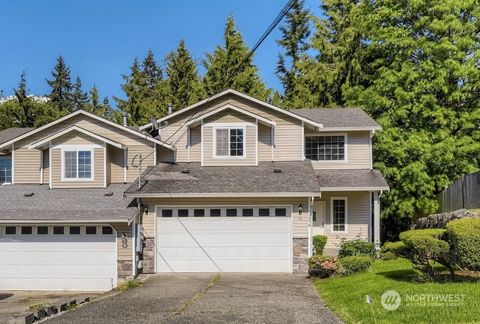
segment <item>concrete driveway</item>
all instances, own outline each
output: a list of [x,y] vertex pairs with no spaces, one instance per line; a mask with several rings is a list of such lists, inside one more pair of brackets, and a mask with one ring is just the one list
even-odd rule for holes
[[303,275],[279,274],[224,274],[219,275],[211,274],[169,274],[153,276],[140,287],[115,296],[91,303],[47,321],[50,324],[61,323],[226,323],[340,323],[339,319],[325,307],[313,287],[312,283]]

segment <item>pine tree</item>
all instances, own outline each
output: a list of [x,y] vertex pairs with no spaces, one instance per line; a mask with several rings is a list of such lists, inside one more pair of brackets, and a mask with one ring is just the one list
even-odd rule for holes
[[268,98],[270,91],[266,89],[258,73],[258,69],[253,63],[253,58],[248,56],[249,50],[243,39],[242,35],[236,28],[233,17],[229,16],[227,20],[224,35],[224,42],[223,46],[217,46],[213,53],[207,54],[207,58],[203,63],[206,70],[206,73],[203,79],[205,88],[207,95],[213,95],[226,89],[231,88],[257,98],[265,100]]
[[95,85],[89,90],[88,102],[85,106],[85,110],[100,117],[110,120],[114,121],[114,113],[109,103],[108,97],[105,97],[101,103],[100,98],[99,91]]
[[143,62],[143,71],[145,75],[146,79],[146,84],[149,90],[151,91],[149,95],[152,96],[154,95],[157,88],[162,81],[163,77],[163,73],[161,67],[157,63],[154,56],[153,51],[149,50]]
[[72,102],[72,91],[73,87],[71,83],[70,74],[70,68],[66,65],[62,56],[59,56],[53,71],[52,72],[52,79],[46,81],[51,88],[51,92],[49,95],[50,101],[59,111],[63,111],[72,112],[74,108]]
[[282,83],[284,91],[284,98],[285,106],[289,106],[297,95],[297,78],[299,73],[298,68],[298,63],[305,54],[309,47],[308,38],[310,35],[310,25],[309,11],[304,8],[304,0],[299,0],[294,2],[293,6],[285,17],[286,23],[279,28],[282,33],[282,38],[277,40],[277,44],[284,48],[284,54],[280,54],[278,60],[276,73]]
[[85,108],[85,105],[88,101],[88,94],[82,90],[82,84],[81,80],[79,76],[77,76],[75,83],[73,86],[72,99],[72,103],[73,111],[75,111],[80,110]]
[[185,43],[182,39],[178,45],[176,50],[170,53],[166,58],[166,68],[168,87],[168,92],[170,101],[175,109],[180,109],[201,100],[204,95],[196,64],[190,54],[186,47]]

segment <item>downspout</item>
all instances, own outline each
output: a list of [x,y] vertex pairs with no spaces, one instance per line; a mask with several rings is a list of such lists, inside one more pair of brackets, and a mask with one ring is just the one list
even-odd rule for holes
[[313,197],[308,197],[308,214],[309,212],[308,219],[308,252],[307,256],[310,258],[313,254],[313,228],[312,230],[313,222],[313,207],[314,197],[312,196]]

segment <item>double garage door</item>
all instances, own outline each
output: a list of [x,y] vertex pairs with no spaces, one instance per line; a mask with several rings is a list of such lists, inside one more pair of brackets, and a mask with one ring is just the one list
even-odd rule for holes
[[157,209],[156,267],[156,272],[292,272],[292,228],[291,207],[285,206],[275,206],[255,207],[243,206],[241,207],[162,207]]
[[109,290],[116,286],[117,277],[116,268],[116,238],[115,231],[109,226],[61,226],[57,225],[47,226],[10,226],[0,226],[0,290],[76,290],[80,291],[95,290]]

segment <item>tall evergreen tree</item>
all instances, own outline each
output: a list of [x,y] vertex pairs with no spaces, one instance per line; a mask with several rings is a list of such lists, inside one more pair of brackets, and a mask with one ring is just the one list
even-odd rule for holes
[[113,110],[110,105],[107,96],[101,102],[99,92],[95,84],[90,90],[88,96],[88,102],[84,105],[84,109],[89,112],[103,118],[110,120],[114,120],[114,114]]
[[192,58],[183,40],[178,43],[177,49],[169,54],[166,59],[166,71],[168,78],[168,92],[170,101],[175,109],[179,109],[187,106],[201,100],[204,95],[202,86],[196,64]]
[[85,105],[88,101],[88,94],[82,90],[82,84],[81,80],[79,76],[78,75],[73,86],[72,97],[72,107],[73,111],[75,111],[86,108],[85,107]]
[[248,56],[249,50],[243,39],[241,34],[237,29],[233,17],[229,16],[227,20],[224,35],[224,42],[223,46],[217,46],[213,53],[207,55],[206,59],[203,63],[206,70],[206,73],[203,79],[205,88],[207,95],[212,95],[228,88],[232,88],[236,90],[258,98],[266,100],[270,92],[265,86],[258,74],[258,69],[253,63],[253,58]]
[[285,17],[286,23],[279,28],[282,33],[282,38],[276,42],[284,49],[284,54],[279,55],[276,73],[282,83],[284,91],[284,98],[285,104],[287,107],[296,95],[297,89],[298,65],[299,61],[305,54],[309,46],[308,39],[310,35],[310,14],[308,10],[304,8],[304,0],[299,0],[294,2],[293,6]]
[[50,101],[59,111],[63,111],[72,112],[74,108],[72,102],[72,93],[73,87],[71,83],[70,72],[70,68],[66,65],[62,55],[57,58],[56,64],[52,73],[52,79],[47,81],[48,85],[51,87],[51,91],[49,95]]
[[163,77],[163,73],[161,67],[157,63],[153,53],[150,49],[143,61],[143,71],[145,75],[146,79],[146,85],[151,92],[149,95],[153,96],[160,83],[162,82]]

